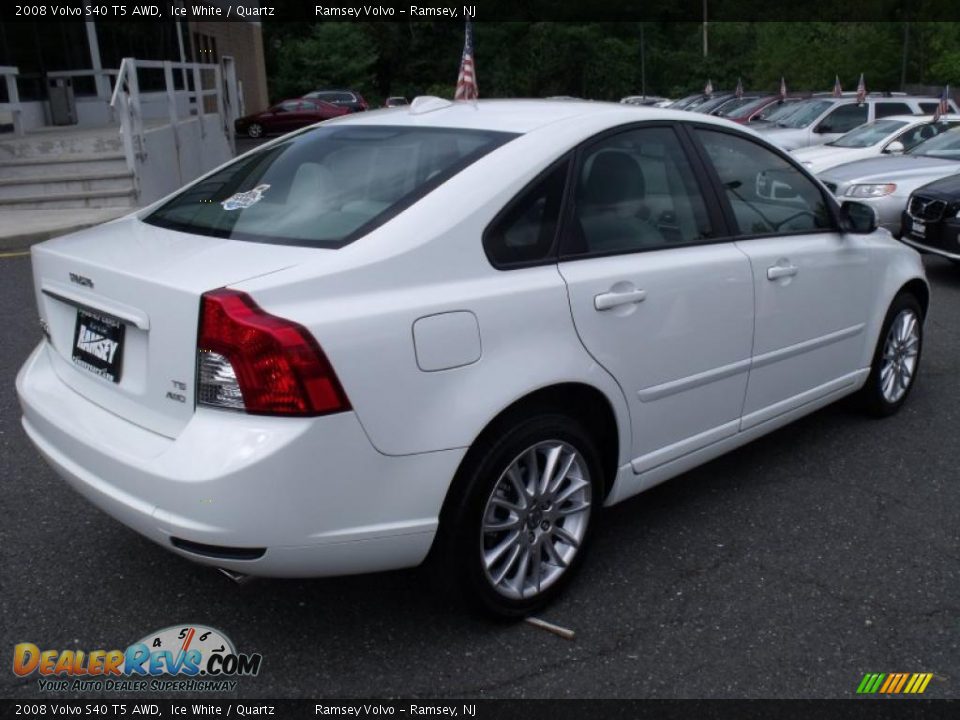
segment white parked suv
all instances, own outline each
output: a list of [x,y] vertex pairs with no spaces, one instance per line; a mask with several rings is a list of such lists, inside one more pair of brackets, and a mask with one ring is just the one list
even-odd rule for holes
[[528,613],[558,593],[582,559],[603,507],[623,500],[853,392],[876,414],[891,414],[905,401],[917,374],[928,290],[918,253],[876,230],[873,213],[859,204],[838,202],[792,158],[738,125],[707,116],[602,103],[527,101],[459,103],[420,97],[408,109],[352,115],[282,137],[227,164],[136,215],[38,245],[31,252],[44,337],[16,378],[25,431],[44,457],[73,488],[129,527],[184,557],[239,573],[263,576],[337,575],[419,565],[428,556],[485,608],[508,616]]

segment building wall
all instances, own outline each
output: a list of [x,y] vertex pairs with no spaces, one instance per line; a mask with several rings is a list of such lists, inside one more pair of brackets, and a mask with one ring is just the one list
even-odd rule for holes
[[[192,55],[196,62],[216,62],[225,55],[231,55],[235,60],[238,78],[243,85],[244,111],[248,114],[258,112],[266,108],[269,103],[268,97],[263,42],[260,23],[251,22],[204,22],[190,21],[188,25]],[[213,44],[209,43],[209,38],[213,38]]]

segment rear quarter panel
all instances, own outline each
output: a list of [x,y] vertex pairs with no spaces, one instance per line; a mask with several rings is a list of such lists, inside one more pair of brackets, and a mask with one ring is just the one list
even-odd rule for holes
[[[580,342],[572,322],[566,288],[555,264],[507,271],[494,270],[483,251],[481,238],[484,228],[509,199],[575,143],[608,125],[594,117],[590,122],[573,125],[544,137],[524,135],[484,158],[363,239],[335,251],[318,250],[317,262],[235,286],[252,294],[267,311],[299,321],[310,329],[331,361],[360,420],[375,447],[384,454],[401,455],[469,446],[486,425],[506,407],[534,390],[559,383],[578,382],[596,387],[610,401],[618,422],[622,465],[630,459],[629,415],[621,388],[589,355]],[[457,310],[474,313],[480,330],[481,356],[476,362],[449,370],[425,371],[418,367],[412,328],[418,318]]]

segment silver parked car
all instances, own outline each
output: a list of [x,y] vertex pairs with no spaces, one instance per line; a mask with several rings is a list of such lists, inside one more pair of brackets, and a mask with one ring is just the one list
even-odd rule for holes
[[[834,140],[857,127],[875,119],[896,115],[933,114],[939,101],[935,98],[903,96],[868,96],[862,105],[855,97],[827,98],[812,98],[797,104],[797,108],[786,117],[771,119],[776,121],[754,128],[762,133],[765,139],[787,150],[823,144]],[[950,112],[958,112],[957,105],[950,99]]]
[[912,192],[919,187],[938,179],[960,172],[960,128],[952,128],[922,143],[902,155],[880,157],[843,164],[820,173],[818,177],[839,200],[854,200],[872,206],[878,217],[879,224],[896,235],[900,234],[901,215]]

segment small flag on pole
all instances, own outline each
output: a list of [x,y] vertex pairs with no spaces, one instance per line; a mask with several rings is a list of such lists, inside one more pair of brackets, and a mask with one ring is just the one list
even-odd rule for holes
[[948,114],[950,110],[949,103],[949,85],[946,85],[940,97],[939,102],[933,114],[932,122],[935,123],[939,121],[943,115]]
[[833,97],[842,97],[842,88],[839,80],[839,76],[837,74],[835,82],[832,93]]
[[863,104],[865,101],[867,93],[865,85],[864,73],[861,73],[858,84],[857,89],[857,95],[856,97],[858,104]]
[[787,93],[787,89],[784,77],[781,76],[780,88],[779,92],[781,100],[786,99]]
[[708,95],[712,95],[714,91],[713,85],[712,84],[712,80],[708,79],[704,89],[704,94]]
[[471,21],[466,20],[465,43],[460,66],[454,100],[476,100],[479,95],[474,63],[474,55],[472,29]]
[[738,77],[738,81],[735,90],[735,97],[738,99],[742,99],[744,94],[743,84],[741,78]]

